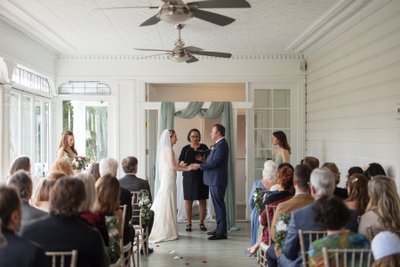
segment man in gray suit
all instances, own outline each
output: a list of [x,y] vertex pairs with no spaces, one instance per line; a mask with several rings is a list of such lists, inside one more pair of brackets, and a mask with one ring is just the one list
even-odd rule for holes
[[29,200],[32,195],[32,181],[29,173],[23,170],[19,170],[12,175],[9,181],[9,185],[15,186],[19,192],[22,203],[22,217],[21,222],[22,226],[34,220],[46,215],[47,213],[34,207],[29,204]]

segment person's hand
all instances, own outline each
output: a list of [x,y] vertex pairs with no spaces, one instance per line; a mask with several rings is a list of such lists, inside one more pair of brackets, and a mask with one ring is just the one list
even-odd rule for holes
[[200,164],[194,163],[195,164],[191,164],[192,168],[192,170],[198,170],[200,168]]
[[202,155],[200,154],[195,157],[195,158],[197,161],[204,162],[205,160],[205,155]]
[[184,167],[188,165],[183,161],[181,161],[178,166],[180,167]]

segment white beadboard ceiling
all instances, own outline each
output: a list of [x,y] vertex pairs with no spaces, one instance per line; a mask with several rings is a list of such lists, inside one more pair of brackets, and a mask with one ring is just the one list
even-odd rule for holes
[[[127,6],[162,5],[161,0],[0,0],[0,17],[59,53],[67,55],[84,54],[144,54],[133,48],[145,48],[172,49],[179,33],[172,24],[161,21],[154,26],[138,27],[141,23],[156,13],[156,9],[93,10],[97,8]],[[248,0],[252,7],[244,9],[207,9],[207,10],[235,18],[237,20],[229,25],[222,27],[194,18],[188,21],[182,32],[182,38],[187,45],[200,47],[206,50],[230,52],[235,55],[256,55],[274,53],[302,52],[311,43],[318,40],[337,25],[353,15],[364,6],[374,0]]]

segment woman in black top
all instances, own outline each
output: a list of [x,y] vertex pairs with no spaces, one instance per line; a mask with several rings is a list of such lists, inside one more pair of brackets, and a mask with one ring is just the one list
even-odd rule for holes
[[[183,172],[183,188],[185,204],[185,211],[187,220],[186,231],[191,231],[192,223],[192,210],[193,200],[199,200],[199,205],[200,229],[205,232],[207,229],[204,224],[206,209],[206,199],[208,199],[208,194],[209,190],[208,186],[203,183],[203,172],[200,170],[192,170],[187,172]],[[205,153],[208,149],[207,145],[200,143],[201,137],[199,130],[195,129],[191,129],[188,134],[187,139],[190,143],[188,146],[183,147],[179,158],[180,165],[195,163],[201,163]]]

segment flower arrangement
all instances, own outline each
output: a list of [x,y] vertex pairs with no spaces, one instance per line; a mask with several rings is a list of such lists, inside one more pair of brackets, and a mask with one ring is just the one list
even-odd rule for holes
[[91,161],[87,158],[83,156],[78,156],[74,158],[72,162],[72,166],[73,170],[85,170],[88,165],[90,162]]
[[282,214],[278,217],[278,221],[275,227],[276,231],[276,249],[280,251],[284,244],[285,239],[287,234],[288,227],[290,220],[290,214]]
[[151,211],[150,209],[152,205],[152,201],[150,199],[150,195],[148,190],[147,189],[143,189],[141,190],[140,190],[138,195],[139,199],[138,205],[141,209],[141,215],[142,223],[146,225],[149,220],[151,215]]
[[261,214],[265,207],[263,199],[265,192],[264,190],[260,188],[256,188],[255,192],[253,194],[253,198],[255,206],[257,210],[258,214]]

